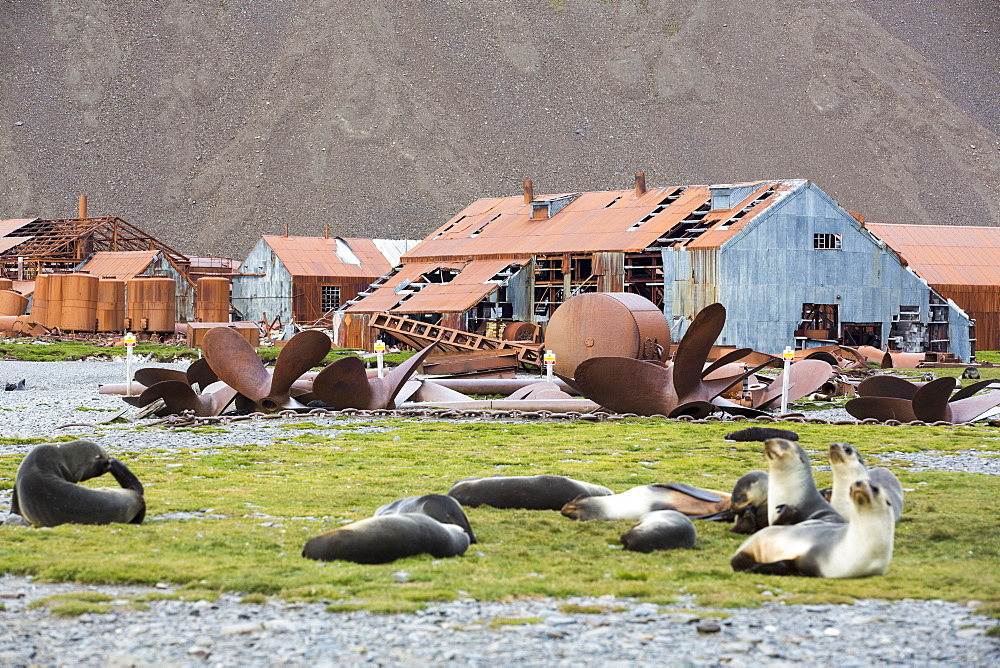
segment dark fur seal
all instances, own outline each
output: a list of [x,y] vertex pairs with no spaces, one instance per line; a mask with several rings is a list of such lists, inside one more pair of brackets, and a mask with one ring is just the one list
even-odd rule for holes
[[405,513],[377,516],[361,520],[313,538],[305,544],[302,554],[306,558],[324,561],[341,560],[364,564],[375,564],[388,563],[401,558],[427,553],[438,558],[443,558],[461,555],[466,551],[470,543],[469,535],[459,526],[454,524],[444,524],[424,514],[416,513]]
[[788,430],[766,427],[751,427],[729,433],[724,437],[729,440],[745,442],[758,441],[764,441],[771,438],[779,438],[794,441],[798,441],[800,436],[796,433]]
[[[79,440],[67,443],[38,445],[23,459],[17,471],[11,509],[11,514],[20,514],[34,526],[54,526],[66,523],[91,524],[124,523],[140,524],[146,515],[142,484],[122,462],[109,456],[101,446],[90,440]],[[82,487],[78,483],[107,473],[111,473],[120,485],[120,489]]]
[[741,534],[752,534],[768,525],[768,475],[765,471],[755,470],[745,474],[738,479],[731,495],[731,511],[735,519],[731,532]]
[[716,514],[729,509],[730,505],[729,493],[699,488],[681,483],[658,483],[633,488],[622,493],[609,496],[598,496],[576,499],[566,504],[560,511],[563,515],[572,519],[584,521],[595,520],[637,520],[647,513],[658,510],[675,510],[685,515],[697,517]]
[[449,489],[448,494],[467,507],[488,506],[505,509],[560,510],[569,502],[581,497],[602,496],[612,495],[612,491],[605,487],[584,482],[561,476],[549,475],[537,475],[533,476],[500,476],[459,481]]
[[639,521],[621,536],[620,541],[626,550],[648,553],[657,550],[689,549],[694,546],[696,539],[696,530],[692,521],[686,516],[674,510],[659,510],[644,514]]
[[882,467],[868,468],[857,449],[847,444],[835,443],[830,446],[829,455],[831,467],[833,471],[833,483],[829,500],[834,509],[843,516],[847,517],[851,506],[850,491],[851,485],[858,480],[867,480],[880,488],[884,493],[893,510],[894,521],[898,521],[903,507],[903,489],[898,479],[890,470]]
[[458,525],[468,534],[471,543],[477,542],[469,521],[463,510],[461,505],[454,497],[438,494],[429,494],[425,495],[405,497],[380,507],[375,511],[374,516],[408,513],[418,513],[426,515],[442,523]]
[[768,490],[768,521],[769,525],[784,524],[795,524],[808,520],[819,520],[831,522],[843,522],[844,520],[820,494],[816,487],[810,462],[808,456],[798,443],[783,439],[768,439],[764,444],[764,451],[769,463]]
[[848,522],[839,524],[820,521],[810,521],[792,526],[772,526],[759,531],[744,542],[731,559],[732,570],[778,575],[797,575],[830,578],[851,578],[885,574],[891,560],[894,540],[894,515],[888,499],[882,490],[866,481],[860,480],[852,484],[850,491],[851,506]]

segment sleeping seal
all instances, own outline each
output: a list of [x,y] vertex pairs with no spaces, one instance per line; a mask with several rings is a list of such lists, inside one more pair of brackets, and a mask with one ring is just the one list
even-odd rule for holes
[[632,488],[623,493],[607,496],[598,496],[576,499],[564,505],[560,510],[563,515],[572,519],[584,521],[595,520],[639,520],[644,514],[659,510],[675,510],[685,515],[694,516],[703,516],[721,512],[729,509],[730,495],[724,492],[699,488],[681,483],[658,483]]
[[829,457],[833,473],[833,484],[829,501],[837,512],[846,518],[851,505],[850,494],[851,483],[858,480],[868,480],[881,489],[886,496],[893,510],[895,522],[899,520],[903,505],[903,489],[895,475],[885,467],[868,468],[857,449],[847,444],[835,443],[830,446]]
[[728,433],[725,437],[728,440],[743,442],[758,441],[765,441],[771,438],[780,438],[793,441],[798,441],[799,437],[797,433],[787,430],[768,427],[757,427],[755,426]]
[[731,559],[732,570],[778,575],[798,575],[829,578],[851,578],[885,574],[892,557],[894,534],[894,515],[888,499],[881,489],[864,480],[853,482],[850,491],[851,505],[848,522],[839,524],[814,520],[791,526],[771,526],[763,529],[746,540]]
[[643,514],[639,521],[620,537],[620,541],[626,550],[648,553],[656,550],[689,549],[694,546],[696,539],[696,532],[693,522],[686,516],[674,510],[660,510]]
[[830,522],[843,522],[844,520],[820,494],[816,487],[809,459],[803,448],[798,443],[782,439],[770,439],[764,442],[764,451],[769,463],[768,490],[768,521],[769,525],[784,524],[795,524],[808,520],[820,520]]
[[352,523],[310,539],[304,546],[302,554],[306,558],[325,561],[341,560],[364,564],[375,564],[388,563],[404,557],[428,553],[437,558],[443,558],[461,555],[466,551],[470,543],[469,535],[459,526],[454,524],[444,524],[424,514],[416,513],[404,513],[372,517]]
[[[21,515],[34,526],[54,526],[66,523],[89,524],[128,523],[140,524],[146,515],[142,484],[122,462],[109,456],[101,446],[89,439],[57,444],[44,444],[37,446],[26,455],[17,469],[10,513]],[[102,475],[109,471],[122,488],[93,488],[81,486],[76,483]]]
[[565,504],[580,497],[612,495],[612,491],[605,487],[584,482],[561,476],[549,475],[536,475],[534,476],[501,476],[464,480],[455,483],[448,491],[448,495],[456,499],[462,506],[475,507],[484,505],[504,509],[561,510]]
[[425,494],[427,495],[405,497],[380,507],[375,511],[374,516],[407,513],[420,513],[428,516],[442,523],[458,525],[468,534],[471,543],[476,543],[477,541],[467,517],[464,512],[460,503],[452,497],[439,494]]
[[768,475],[765,471],[755,470],[747,473],[740,477],[734,486],[731,496],[731,513],[735,519],[734,525],[730,528],[730,532],[741,534],[751,534],[768,525]]

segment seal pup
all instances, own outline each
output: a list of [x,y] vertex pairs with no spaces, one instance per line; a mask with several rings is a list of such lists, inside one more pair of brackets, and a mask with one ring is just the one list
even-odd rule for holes
[[[66,523],[89,524],[128,523],[141,524],[145,515],[145,504],[142,485],[134,474],[120,461],[112,457],[97,443],[86,439],[66,443],[38,445],[25,456],[17,470],[10,513],[20,515],[34,526],[55,526]],[[76,484],[110,472],[122,488],[117,489],[84,487]]]
[[458,525],[468,534],[471,543],[477,542],[469,521],[462,508],[461,504],[454,498],[446,495],[436,494],[427,494],[420,496],[413,496],[402,498],[380,507],[375,511],[374,516],[379,516],[406,513],[420,513],[428,516],[442,523]]
[[534,476],[499,476],[484,478],[463,480],[455,483],[448,491],[448,495],[456,499],[463,507],[475,507],[484,505],[504,509],[560,510],[569,502],[581,497],[608,496],[614,494],[609,488],[555,475],[536,475]]
[[829,500],[836,511],[847,518],[851,504],[850,489],[853,482],[859,480],[869,480],[884,492],[893,510],[894,520],[898,522],[903,506],[903,488],[896,476],[889,469],[882,467],[868,468],[857,449],[847,444],[835,443],[830,446],[829,457],[833,475],[833,483]]
[[685,515],[698,517],[717,514],[730,508],[730,495],[724,492],[699,488],[681,483],[657,483],[630,489],[622,493],[608,496],[596,496],[576,499],[564,505],[560,512],[568,518],[581,521],[600,520],[639,520],[644,514],[659,510],[675,510]]
[[844,522],[843,517],[821,496],[816,487],[810,462],[808,456],[798,443],[783,439],[768,439],[764,444],[764,451],[769,463],[768,488],[768,524],[794,524],[813,519],[831,522]]
[[730,532],[741,534],[752,534],[768,525],[768,475],[765,471],[755,470],[747,473],[740,477],[734,486],[731,496],[731,513],[735,519],[734,525],[730,528]]
[[797,433],[787,430],[768,427],[751,427],[726,434],[725,439],[730,440],[743,442],[758,441],[764,441],[771,438],[780,438],[793,441],[799,441],[799,436]]
[[690,518],[674,510],[659,510],[643,514],[637,522],[619,538],[625,550],[647,553],[658,550],[689,549],[694,546],[696,539],[696,530]]
[[851,508],[848,522],[838,524],[814,520],[791,526],[771,526],[761,530],[746,540],[731,558],[732,570],[778,575],[798,575],[828,578],[851,578],[885,574],[892,557],[894,536],[894,515],[886,494],[878,487],[865,480],[853,482],[850,489]]
[[401,558],[427,553],[438,558],[445,558],[464,554],[470,543],[469,536],[462,527],[454,524],[444,524],[424,514],[418,513],[400,513],[367,518],[315,537],[306,542],[302,554],[306,558],[324,561],[341,560],[364,564],[375,564],[388,563]]

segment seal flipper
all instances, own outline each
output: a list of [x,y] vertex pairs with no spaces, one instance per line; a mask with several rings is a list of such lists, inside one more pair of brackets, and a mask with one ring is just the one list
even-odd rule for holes
[[129,489],[135,491],[141,495],[145,493],[142,485],[138,478],[130,471],[124,463],[113,457],[109,459],[109,471],[122,488]]
[[707,490],[682,483],[673,483],[654,483],[654,486],[661,487],[685,494],[699,500],[710,502],[721,502],[725,500],[721,497]]
[[749,570],[755,573],[769,575],[807,575],[798,568],[795,559],[790,559],[775,562],[758,564]]
[[828,502],[830,502],[832,497],[832,487],[829,487],[818,490],[820,495]]
[[22,515],[19,505],[16,484],[15,485],[12,491],[12,493],[10,512],[11,515]]
[[796,507],[783,504],[778,506],[778,513],[775,519],[771,524],[775,526],[796,524],[802,521],[799,511]]

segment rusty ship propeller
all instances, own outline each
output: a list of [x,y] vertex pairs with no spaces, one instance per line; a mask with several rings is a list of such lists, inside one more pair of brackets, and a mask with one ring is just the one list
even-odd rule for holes
[[208,364],[221,380],[240,394],[247,401],[239,402],[240,408],[270,413],[285,409],[304,408],[303,404],[291,397],[293,383],[303,374],[321,362],[331,348],[331,339],[325,334],[316,330],[302,331],[292,337],[282,349],[275,363],[273,375],[269,373],[254,349],[246,339],[233,329],[218,326],[205,335],[203,350]]
[[399,365],[389,370],[384,378],[368,378],[364,363],[358,357],[345,357],[335,361],[318,373],[313,381],[312,392],[320,400],[335,410],[350,408],[369,410],[392,408],[397,394],[439,342],[435,341]]

